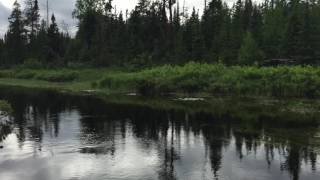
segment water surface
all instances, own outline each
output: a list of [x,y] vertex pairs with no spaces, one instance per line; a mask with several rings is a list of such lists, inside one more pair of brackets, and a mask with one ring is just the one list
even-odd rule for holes
[[25,90],[0,88],[0,98],[8,100],[13,105],[14,113],[11,118],[11,123],[1,123],[0,143],[3,147],[0,151],[0,180],[7,180],[106,180],[151,180],[156,179],[171,180],[204,180],[208,179],[235,180],[265,180],[269,179],[282,180],[290,179],[313,180],[320,179],[320,165],[319,161],[320,137],[318,122],[318,114],[309,110],[315,107],[312,104],[303,108],[294,105],[286,106],[270,100],[260,100],[252,102],[245,100],[232,100],[214,99],[209,101],[193,102],[182,101],[172,98],[157,100],[123,96],[104,100],[88,96],[74,96],[47,91]]

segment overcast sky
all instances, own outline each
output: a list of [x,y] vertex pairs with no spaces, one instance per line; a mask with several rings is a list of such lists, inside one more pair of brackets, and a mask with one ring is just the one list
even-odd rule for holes
[[[49,0],[50,8],[50,13],[54,13],[58,22],[61,27],[63,23],[64,24],[68,24],[69,30],[74,32],[76,28],[76,20],[72,19],[72,15],[71,15],[74,8],[74,5],[76,0]],[[14,0],[0,0],[0,36],[3,36],[8,26],[8,16],[10,15],[12,4],[13,6]],[[132,9],[136,4],[138,0],[114,0],[113,3],[117,8],[117,10],[121,10]],[[186,5],[189,9],[193,7],[193,6],[200,10],[203,9],[204,4],[204,0],[185,0]],[[44,16],[45,14],[46,0],[39,0],[39,1],[41,12],[42,17],[46,17]],[[18,0],[19,3],[23,5],[24,0]],[[180,0],[180,1],[182,5],[183,0]],[[234,0],[228,0],[229,2]]]

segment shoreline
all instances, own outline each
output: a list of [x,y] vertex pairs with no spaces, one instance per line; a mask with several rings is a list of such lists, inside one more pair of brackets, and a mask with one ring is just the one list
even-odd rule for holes
[[229,67],[221,64],[211,64],[190,63],[179,66],[166,65],[132,71],[127,71],[119,69],[96,68],[86,69],[70,69],[66,68],[58,69],[14,69],[0,70],[0,85],[14,86],[45,89],[53,89],[59,91],[67,91],[79,94],[102,94],[106,95],[115,94],[138,94],[151,97],[158,96],[198,97],[226,96],[241,97],[257,97],[277,99],[320,99],[320,68],[312,66],[281,66],[277,67],[233,66]]

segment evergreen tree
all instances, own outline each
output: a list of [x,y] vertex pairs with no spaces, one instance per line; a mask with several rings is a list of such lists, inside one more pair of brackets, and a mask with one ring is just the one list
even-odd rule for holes
[[224,4],[223,18],[222,24],[221,25],[219,34],[218,39],[217,45],[219,46],[219,61],[224,63],[227,64],[233,64],[236,59],[231,52],[232,52],[232,33],[231,29],[232,23],[230,13],[230,11],[227,4]]
[[[9,62],[17,64],[28,58],[37,58],[45,63],[59,63],[58,58],[67,61],[80,61],[84,63],[106,66],[124,64],[130,64],[142,66],[152,63],[156,64],[175,63],[184,63],[188,60],[203,60],[207,62],[222,62],[229,65],[238,64],[250,65],[263,59],[262,50],[265,54],[267,59],[280,58],[290,58],[300,60],[301,63],[316,63],[320,58],[320,6],[317,1],[285,0],[275,0],[258,3],[251,0],[238,0],[231,8],[220,0],[213,0],[205,5],[203,16],[199,20],[199,10],[194,9],[189,15],[185,6],[180,13],[179,1],[173,0],[139,0],[136,6],[131,12],[126,11],[125,19],[122,12],[118,13],[112,4],[112,0],[77,0],[73,16],[78,19],[78,30],[75,38],[71,40],[68,35],[60,33],[54,15],[49,30],[43,20],[40,26],[38,0],[26,0],[25,18],[21,13],[17,1],[10,19],[10,26],[5,38],[1,57]],[[29,51],[24,51],[26,46]],[[22,53],[17,53],[17,48]]]
[[[77,0],[76,3],[75,9],[73,12],[73,16],[79,20],[79,29],[77,33],[77,37],[82,42],[80,43],[84,45],[83,50],[84,51],[91,50],[93,45],[92,44],[94,38],[98,28],[99,18],[105,11],[106,6],[104,6],[105,4],[104,0]],[[91,59],[89,58],[91,57],[87,56],[83,58],[87,58]]]
[[302,49],[305,47],[303,47],[304,31],[304,25],[301,4],[298,0],[291,0],[289,3],[289,8],[290,12],[288,17],[286,30],[285,34],[284,45],[284,50],[285,56],[295,59],[303,58],[302,57],[302,53],[303,55]]
[[38,32],[40,28],[40,18],[39,9],[38,0],[26,0],[25,3],[25,23],[28,31],[29,39],[30,41],[34,40],[34,39]]
[[47,63],[47,61],[45,61],[47,57],[48,51],[48,45],[47,28],[47,23],[46,21],[42,19],[40,24],[40,28],[36,39],[34,42],[34,49],[36,49],[36,53],[35,54],[39,61],[42,61],[43,64]]
[[1,37],[0,42],[0,65],[4,63],[5,62],[3,62],[5,58],[4,55],[5,51],[4,46],[5,48],[4,43],[4,41]]
[[52,14],[51,19],[51,23],[49,27],[47,32],[48,40],[48,55],[47,59],[49,60],[53,60],[59,58],[60,48],[61,44],[60,43],[60,35],[58,26],[56,22],[56,18],[55,18],[54,14]]
[[184,44],[186,47],[186,51],[188,55],[186,59],[197,60],[202,60],[203,55],[204,51],[204,44],[203,40],[201,36],[200,29],[200,24],[199,15],[196,11],[194,7],[192,13],[190,17],[187,21],[185,25],[184,40]]
[[220,28],[223,22],[223,18],[224,14],[222,1],[220,0],[214,0],[212,1],[211,1],[206,9],[202,18],[202,32],[204,37],[205,45],[205,46],[207,50],[211,50],[212,48],[216,50],[218,47],[218,37],[220,32]]
[[231,26],[231,32],[232,46],[229,47],[230,50],[229,51],[231,55],[234,59],[236,59],[238,55],[238,51],[240,48],[242,43],[243,37],[244,32],[246,32],[243,28],[243,10],[244,12],[243,4],[242,0],[238,0],[234,5],[231,11],[232,11],[232,15],[231,20],[232,21]]
[[320,8],[319,3],[318,3],[315,1],[311,1],[310,8],[310,36],[309,38],[313,40],[309,41],[311,48],[313,51],[313,58],[315,63],[320,64],[320,20],[319,22],[320,16]]
[[24,59],[24,53],[25,53],[24,49],[26,41],[24,25],[20,4],[16,1],[15,1],[13,5],[13,9],[11,14],[9,18],[9,27],[5,37],[5,45],[7,54],[6,58],[7,60],[6,64],[15,64],[22,63]]
[[239,64],[244,65],[252,65],[260,63],[263,59],[263,53],[259,48],[252,35],[250,32],[247,32],[246,36],[245,36],[241,47],[239,51],[239,57],[238,55]]
[[287,5],[285,0],[278,0],[274,1],[271,1],[271,3],[266,3],[263,12],[264,10],[264,15],[263,19],[264,23],[262,27],[262,46],[264,51],[267,58],[279,58],[284,56],[283,47],[285,35],[286,27],[287,16],[286,13]]

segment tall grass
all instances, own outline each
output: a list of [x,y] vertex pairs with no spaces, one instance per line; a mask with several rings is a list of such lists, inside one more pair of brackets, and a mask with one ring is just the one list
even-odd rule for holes
[[241,67],[239,66],[227,67],[221,64],[202,64],[193,62],[182,66],[174,66],[168,65],[144,70],[139,72],[127,73],[118,73],[106,75],[99,83],[101,88],[122,89],[133,89],[143,94],[149,95],[173,92],[191,93],[204,92],[215,94],[228,94],[251,95],[283,96],[304,97],[320,97],[320,68],[311,66],[301,66],[261,67]]

